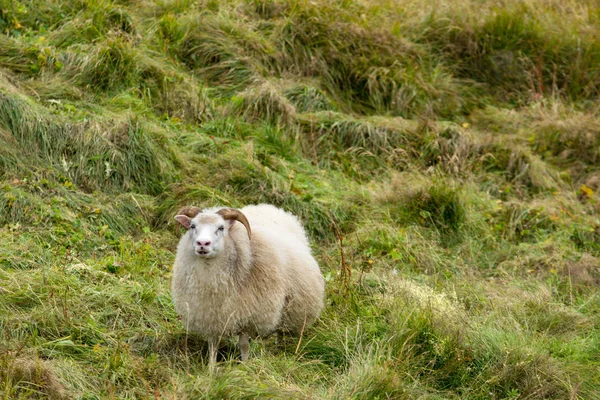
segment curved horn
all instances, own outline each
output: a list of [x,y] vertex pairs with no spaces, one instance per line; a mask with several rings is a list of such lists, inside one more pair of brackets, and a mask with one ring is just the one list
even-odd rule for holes
[[251,239],[251,230],[249,222],[244,214],[240,211],[236,209],[229,208],[225,208],[216,212],[216,214],[220,215],[223,219],[228,220],[233,219],[238,221],[244,225],[246,229],[248,234],[248,238]]
[[178,215],[185,215],[188,217],[193,218],[203,211],[200,208],[192,206],[182,207],[178,212]]

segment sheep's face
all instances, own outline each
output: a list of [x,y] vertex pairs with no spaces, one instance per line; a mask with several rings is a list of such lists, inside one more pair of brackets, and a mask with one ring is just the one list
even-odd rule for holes
[[212,258],[218,256],[225,246],[225,237],[227,236],[229,228],[236,220],[224,220],[220,215],[214,214],[207,214],[201,213],[192,219],[184,215],[178,215],[174,218],[179,222],[188,230],[187,234],[190,241],[190,248],[198,257],[207,258]]

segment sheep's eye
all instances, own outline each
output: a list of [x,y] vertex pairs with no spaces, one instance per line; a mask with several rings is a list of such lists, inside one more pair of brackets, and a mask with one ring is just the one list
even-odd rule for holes
[[195,229],[196,228],[195,224],[194,224],[190,225],[191,230],[192,229]]
[[219,231],[223,231],[224,230],[224,226],[220,226],[218,229]]

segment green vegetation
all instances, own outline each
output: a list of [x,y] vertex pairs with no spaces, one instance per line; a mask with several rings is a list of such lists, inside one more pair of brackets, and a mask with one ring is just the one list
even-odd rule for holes
[[[600,391],[600,197],[600,6],[593,0],[422,1],[186,0],[0,0],[0,395],[6,399],[200,398],[433,399],[595,399]],[[300,338],[253,340],[250,361],[241,364],[233,342],[222,344],[218,369],[213,374],[206,366],[207,347],[202,338],[186,333],[176,316],[169,293],[170,269],[180,232],[172,217],[180,206],[241,205],[270,202],[301,216],[327,281],[327,306],[320,321]]]

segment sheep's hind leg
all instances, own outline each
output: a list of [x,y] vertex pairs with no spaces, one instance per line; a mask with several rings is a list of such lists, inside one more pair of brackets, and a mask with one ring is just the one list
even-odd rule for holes
[[212,370],[216,364],[217,357],[217,353],[218,339],[213,338],[209,338],[209,366]]
[[245,362],[248,358],[249,354],[249,338],[247,334],[245,333],[240,333],[238,342],[241,354],[241,360]]

